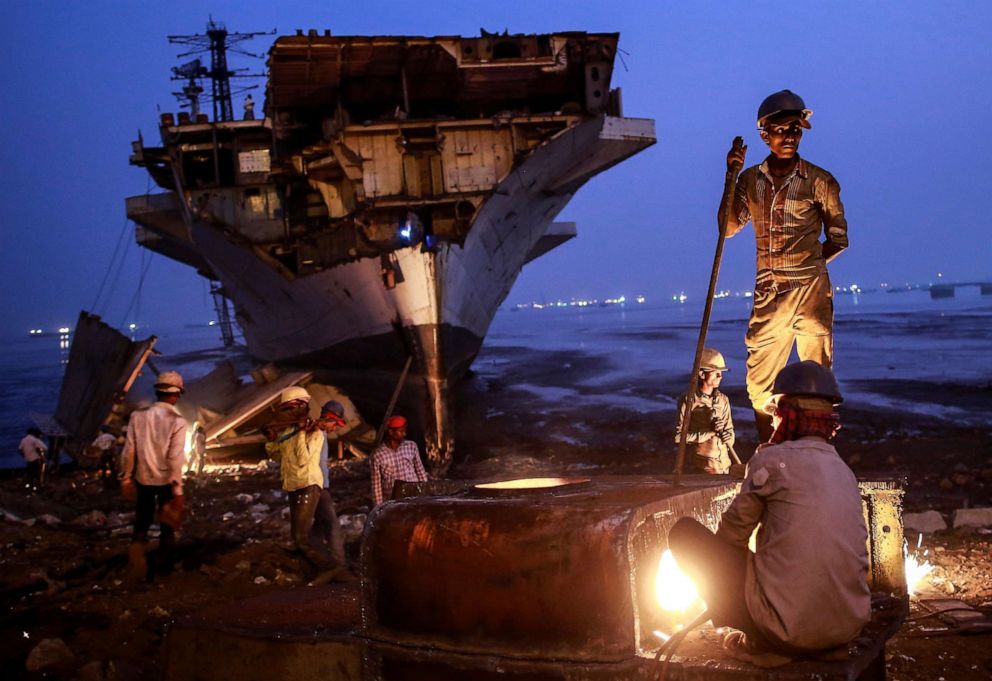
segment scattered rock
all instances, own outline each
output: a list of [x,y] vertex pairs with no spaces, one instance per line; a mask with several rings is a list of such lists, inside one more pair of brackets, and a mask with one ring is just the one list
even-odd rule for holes
[[254,500],[251,494],[245,493],[240,493],[235,496],[235,500],[241,503],[246,504],[251,504]]
[[953,483],[957,486],[961,487],[966,486],[971,482],[971,476],[965,473],[955,473],[952,478]]
[[224,513],[222,517],[221,518],[222,521],[226,522],[233,519],[236,515],[234,513],[229,511],[229,512]]
[[170,614],[167,610],[164,609],[160,606],[156,606],[150,610],[149,614],[154,617],[164,618],[168,618]]
[[926,534],[947,529],[947,525],[942,515],[933,509],[922,513],[904,513],[903,518],[904,529],[906,535],[913,533],[921,533]]
[[100,511],[95,509],[87,513],[83,514],[74,519],[71,524],[78,526],[90,528],[101,528],[107,526],[107,515]]
[[992,507],[979,507],[981,508],[961,509],[955,510],[953,524],[954,528],[967,527],[988,527],[992,526]]
[[236,569],[240,571],[248,571],[251,567],[251,562],[247,560],[240,560],[235,566]]
[[258,503],[251,506],[249,510],[253,515],[262,514],[268,513],[270,510],[270,506],[266,504],[262,503]]
[[967,473],[969,470],[968,466],[962,463],[959,463],[954,466],[953,471],[956,473]]
[[254,578],[253,582],[258,585],[263,585],[268,583],[270,581],[261,575],[259,575]]
[[26,663],[26,669],[31,672],[62,670],[72,669],[75,659],[73,654],[61,638],[49,638],[41,641],[30,651]]
[[34,519],[38,522],[47,526],[56,526],[61,524],[61,519],[51,514],[44,514]]
[[939,484],[941,489],[945,491],[949,491],[953,489],[954,485],[952,481],[944,477]]
[[343,515],[339,517],[339,524],[341,525],[346,542],[354,541],[362,536],[367,516],[366,514],[356,514],[352,515]]

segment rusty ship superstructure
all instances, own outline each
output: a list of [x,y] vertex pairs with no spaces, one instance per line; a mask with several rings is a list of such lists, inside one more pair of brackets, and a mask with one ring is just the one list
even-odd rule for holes
[[619,35],[572,32],[543,35],[482,34],[478,37],[343,37],[313,31],[277,38],[269,51],[264,107],[256,120],[209,120],[205,114],[161,115],[159,147],[136,142],[130,163],[144,167],[163,192],[127,198],[127,213],[137,224],[137,240],[144,246],[193,267],[230,300],[250,353],[259,360],[331,368],[370,368],[398,374],[412,357],[411,382],[422,388],[422,424],[429,460],[440,469],[451,458],[452,438],[447,406],[449,384],[471,366],[496,312],[525,263],[575,235],[575,225],[553,220],[587,179],[655,143],[654,121],[622,117],[620,91],[610,86]]

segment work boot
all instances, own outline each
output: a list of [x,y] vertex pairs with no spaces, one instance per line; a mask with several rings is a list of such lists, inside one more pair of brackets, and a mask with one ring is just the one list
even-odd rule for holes
[[128,553],[128,562],[126,578],[129,583],[136,584],[145,580],[148,573],[148,567],[145,552],[145,547],[143,543],[134,542],[130,545]]
[[754,410],[755,423],[760,444],[766,443],[770,440],[774,431],[772,423],[772,416],[763,412],[758,410]]

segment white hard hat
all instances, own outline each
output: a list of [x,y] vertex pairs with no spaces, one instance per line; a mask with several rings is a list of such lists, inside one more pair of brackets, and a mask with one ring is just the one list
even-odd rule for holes
[[309,403],[311,399],[311,396],[307,390],[298,386],[294,386],[284,389],[280,396],[280,404],[285,404],[297,400]]
[[704,348],[702,352],[700,363],[700,369],[706,371],[717,371],[724,372],[728,371],[723,355],[718,351],[712,348]]
[[177,371],[166,371],[159,374],[154,387],[157,392],[171,394],[176,394],[184,392],[184,382],[182,377]]

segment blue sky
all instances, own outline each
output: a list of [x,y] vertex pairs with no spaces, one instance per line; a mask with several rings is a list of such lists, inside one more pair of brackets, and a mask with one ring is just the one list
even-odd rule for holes
[[[753,124],[757,105],[766,94],[787,87],[801,94],[815,112],[801,151],[806,158],[832,171],[843,186],[852,246],[830,267],[835,284],[925,282],[942,272],[947,280],[992,279],[992,248],[984,203],[992,190],[992,137],[984,130],[992,103],[992,3],[950,2],[596,2],[366,2],[362,3],[246,2],[61,2],[21,0],[9,3],[0,33],[5,101],[0,110],[0,167],[6,188],[0,247],[5,335],[74,322],[80,309],[91,309],[125,224],[124,198],[147,190],[147,174],[128,165],[130,143],[141,129],[149,142],[156,142],[158,111],[178,111],[169,75],[180,49],[167,43],[166,35],[203,32],[209,14],[233,31],[329,29],[336,34],[477,34],[480,29],[529,33],[562,30],[619,31],[627,69],[618,64],[613,85],[623,87],[625,115],[656,119],[659,144],[588,183],[558,218],[578,222],[580,237],[526,268],[508,301],[643,294],[656,299],[682,289],[699,296],[707,285],[715,238],[715,212],[722,185],[726,150],[735,134],[746,136],[751,164],[765,155]],[[190,269],[141,251],[132,242],[112,293],[96,309],[114,326],[134,321],[150,326],[204,321],[213,316],[204,284]],[[727,244],[720,287],[742,289],[753,283],[755,246],[749,229]],[[139,296],[135,293],[143,264],[148,270]],[[252,48],[263,53],[269,44],[262,38]]]

